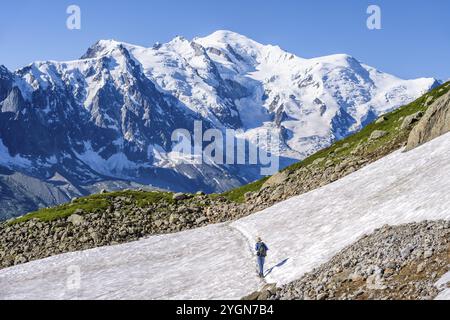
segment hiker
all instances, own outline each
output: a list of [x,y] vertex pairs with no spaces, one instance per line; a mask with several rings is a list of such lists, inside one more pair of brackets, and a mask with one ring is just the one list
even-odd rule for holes
[[267,246],[262,240],[259,236],[257,239],[257,242],[255,248],[256,251],[259,268],[259,276],[262,278],[264,278],[264,266],[265,258],[267,255],[267,251],[269,250]]

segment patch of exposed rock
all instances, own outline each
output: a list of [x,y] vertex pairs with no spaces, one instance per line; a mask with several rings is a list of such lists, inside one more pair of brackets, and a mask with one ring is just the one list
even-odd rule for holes
[[375,130],[375,132],[374,130],[369,138],[369,140],[374,141],[372,140],[377,140],[387,135],[387,132],[385,131],[379,130]]
[[383,300],[387,299],[404,300],[426,300],[435,298],[440,292],[434,285],[439,278],[450,270],[450,221],[441,221],[414,223],[392,227],[386,226],[365,237],[343,250],[328,262],[311,272],[306,274],[300,279],[278,289],[276,293],[271,295],[268,299],[290,300],[294,299],[307,300],[366,300],[370,299]]
[[260,291],[256,291],[249,295],[241,299],[242,300],[250,301],[261,300],[267,300],[271,298],[271,297],[275,295],[278,289],[276,285],[276,284],[271,283],[273,284],[266,284]]
[[411,150],[421,145],[450,131],[450,91],[449,91],[434,102],[427,110],[425,114],[411,132],[408,141],[406,148],[406,151]]

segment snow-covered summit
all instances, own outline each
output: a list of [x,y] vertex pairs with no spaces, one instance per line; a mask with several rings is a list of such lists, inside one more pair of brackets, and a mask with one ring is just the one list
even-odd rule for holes
[[[0,164],[44,179],[53,176],[55,170],[65,172],[72,180],[87,183],[103,176],[155,184],[159,187],[183,191],[219,191],[259,178],[259,174],[245,167],[206,166],[201,169],[188,165],[181,166],[171,155],[172,148],[171,135],[174,130],[183,128],[192,132],[194,120],[202,120],[205,128],[238,129],[243,131],[241,137],[251,140],[263,129],[276,130],[282,134],[281,153],[285,164],[301,159],[360,129],[380,115],[416,99],[437,84],[435,79],[403,80],[368,66],[345,54],[305,59],[283,50],[279,46],[262,44],[235,32],[220,30],[208,36],[190,40],[179,36],[168,42],[148,47],[138,46],[114,40],[99,40],[78,60],[61,62],[49,61],[36,62],[13,73],[0,68],[0,109],[5,116],[0,119],[0,139],[10,153],[9,159],[19,158],[31,160],[32,165],[24,167],[21,162]],[[41,133],[41,139],[37,140],[37,132]]]

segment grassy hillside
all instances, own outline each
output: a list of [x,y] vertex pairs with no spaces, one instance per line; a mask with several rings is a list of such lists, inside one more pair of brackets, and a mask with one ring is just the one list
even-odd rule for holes
[[145,207],[157,202],[164,201],[170,204],[174,202],[171,193],[165,192],[160,192],[156,191],[152,192],[136,191],[129,190],[125,191],[120,191],[93,195],[77,199],[69,203],[51,208],[45,208],[28,214],[11,222],[13,224],[27,221],[33,219],[38,219],[42,221],[51,221],[61,218],[68,217],[77,212],[82,213],[88,213],[100,212],[107,209],[112,204],[112,200],[119,197],[130,199],[138,207]]

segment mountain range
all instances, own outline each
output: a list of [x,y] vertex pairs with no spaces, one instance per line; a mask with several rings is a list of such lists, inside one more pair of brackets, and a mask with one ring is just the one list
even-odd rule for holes
[[110,40],[97,41],[79,60],[63,62],[50,61],[36,62],[13,72],[0,65],[0,204],[0,217],[9,218],[42,207],[68,201],[75,197],[92,193],[102,189],[153,188],[187,192],[220,192],[260,178],[260,167],[253,165],[225,165],[189,163],[182,162],[173,152],[172,133],[178,129],[194,130],[194,121],[202,121],[204,129],[237,130],[239,137],[264,149],[256,138],[261,131],[267,129],[280,134],[281,168],[300,160],[358,131],[382,115],[414,100],[441,83],[433,78],[403,80],[364,64],[349,55],[341,54],[309,59],[302,58],[271,45],[264,45],[231,31],[218,31],[208,36],[191,40],[179,36],[165,44],[158,43],[148,48]]

